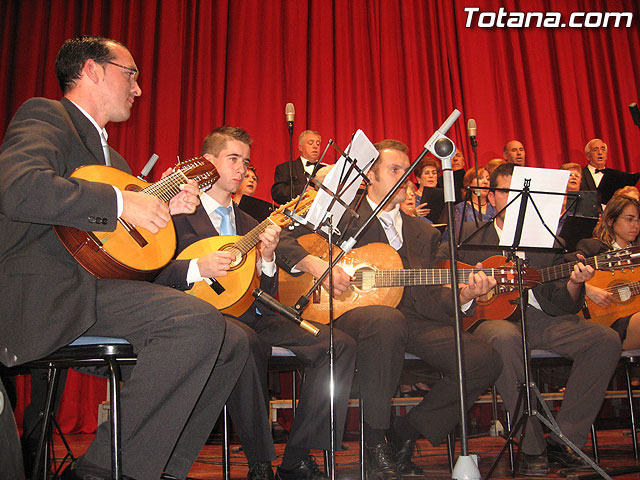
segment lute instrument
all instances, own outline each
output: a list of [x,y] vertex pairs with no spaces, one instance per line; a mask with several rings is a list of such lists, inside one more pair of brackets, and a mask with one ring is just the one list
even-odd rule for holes
[[[172,221],[154,234],[142,227],[136,227],[119,218],[114,231],[84,231],[68,226],[54,226],[55,231],[65,247],[78,262],[88,271],[99,278],[111,278],[141,280],[150,280],[174,257],[176,246],[175,232]],[[118,188],[122,191],[136,191],[155,196],[167,202],[181,191],[179,187],[190,179],[197,181],[200,190],[204,191],[217,181],[219,176],[213,164],[203,157],[197,157],[178,163],[170,174],[155,183],[150,184],[114,167],[98,165],[86,165],[75,170],[70,177],[95,182],[109,184]]]

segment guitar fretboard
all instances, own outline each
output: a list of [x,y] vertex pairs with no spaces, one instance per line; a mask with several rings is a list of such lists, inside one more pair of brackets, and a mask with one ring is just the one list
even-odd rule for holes
[[[238,250],[242,255],[246,254],[260,242],[259,237],[266,229],[269,225],[278,225],[282,227],[288,225],[291,219],[283,214],[280,213],[282,208],[275,212],[269,217],[263,221],[236,242],[233,246],[233,248]],[[305,215],[309,210],[312,202],[307,200],[307,203],[298,208],[295,212],[299,215]],[[278,219],[278,215],[284,218]]]
[[178,171],[173,172],[162,179],[142,190],[142,193],[149,194],[161,199],[162,201],[167,202],[181,191],[180,186],[187,183],[188,179],[182,171],[178,170]]
[[[586,258],[583,264],[593,267],[596,270],[610,270],[630,266],[637,265],[640,257],[639,247],[636,246],[608,252],[592,257]],[[570,277],[574,267],[579,262],[576,261],[538,269],[543,283],[556,280],[563,278]]]
[[[356,272],[356,282],[361,281],[364,283],[369,282],[375,282],[368,287],[393,287],[406,286],[429,285],[442,285],[451,283],[451,272],[447,269],[402,269],[398,270],[366,270]],[[457,274],[458,283],[466,283],[470,274],[482,271],[488,276],[494,276],[499,272],[513,272],[507,267],[503,269],[497,268],[471,269],[458,269]]]

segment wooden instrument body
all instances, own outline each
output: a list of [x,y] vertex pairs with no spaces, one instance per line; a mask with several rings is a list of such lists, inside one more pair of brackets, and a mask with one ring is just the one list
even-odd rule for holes
[[[483,268],[492,268],[507,272],[513,279],[513,283],[498,283],[493,289],[483,296],[476,298],[476,307],[472,316],[466,316],[462,317],[462,324],[464,329],[467,330],[476,324],[479,320],[494,320],[508,318],[515,310],[518,297],[517,277],[512,271],[516,267],[503,256],[492,256],[482,262]],[[524,275],[538,275],[534,270],[528,270]],[[446,261],[441,263],[440,267],[448,268],[450,262]],[[471,266],[458,262],[459,268],[468,268]]]
[[294,208],[295,214],[302,215],[307,213],[315,198],[316,192],[310,191],[282,206],[275,211],[266,219],[243,236],[220,236],[204,238],[191,244],[176,256],[178,260],[199,258],[207,254],[218,251],[231,251],[236,258],[226,276],[216,277],[216,281],[225,289],[219,293],[215,292],[206,280],[196,282],[192,288],[186,292],[214,305],[217,309],[226,314],[238,317],[245,313],[254,301],[252,291],[260,286],[260,279],[256,266],[259,255],[256,248],[259,242],[259,236],[268,226],[273,224],[283,227],[291,223],[291,218],[283,212],[287,209]]
[[[70,227],[55,226],[56,232],[67,249],[89,272],[100,278],[122,278],[140,280],[149,280],[172,259],[176,246],[175,231],[171,220],[166,227],[154,234],[141,227],[136,228],[147,244],[141,247],[119,222],[116,223],[116,229],[111,232],[96,231],[86,232]],[[139,191],[149,186],[150,184],[116,168],[89,164],[74,171],[73,177],[95,182],[111,184],[122,190],[130,190]]]
[[[395,250],[387,244],[381,243],[373,243],[352,250],[341,259],[339,264],[347,274],[354,276],[358,270],[403,269],[403,263]],[[352,285],[345,293],[338,297],[334,297],[333,304],[335,318],[356,307],[372,305],[384,305],[394,307],[398,305],[402,297],[404,287],[360,288]],[[307,293],[315,281],[312,275],[306,273],[299,276],[293,276],[280,269],[279,276],[280,281],[279,298],[284,305],[294,305],[302,295]],[[310,320],[325,324],[329,324],[329,307],[328,292],[321,286],[315,293],[302,315],[305,320]],[[311,254],[328,261],[328,242],[318,235],[313,234],[301,236],[297,241]],[[338,247],[333,247],[334,259],[341,251]]]
[[243,256],[233,245],[243,237],[239,236],[218,236],[203,239],[190,245],[179,254],[177,259],[188,259],[199,258],[209,253],[217,251],[230,251],[236,255],[236,259],[232,264],[226,276],[215,277],[225,290],[219,294],[214,291],[206,281],[199,281],[187,292],[216,306],[221,312],[235,316],[240,316],[248,309],[253,302],[252,291],[259,286],[260,280],[256,269],[257,257],[257,250],[253,248]]
[[[605,271],[596,271],[595,275],[588,283],[591,285],[601,288],[613,293],[613,298],[611,304],[606,307],[600,307],[587,297],[586,304],[589,314],[590,320],[603,325],[610,326],[618,319],[635,313],[640,311],[640,270],[632,269],[617,270],[609,272]],[[585,316],[583,312],[581,316]]]

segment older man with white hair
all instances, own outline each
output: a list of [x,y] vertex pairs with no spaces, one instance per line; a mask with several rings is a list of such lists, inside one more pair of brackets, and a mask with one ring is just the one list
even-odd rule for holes
[[588,164],[583,168],[581,185],[580,190],[597,190],[600,201],[603,205],[607,203],[617,189],[627,186],[634,186],[640,178],[640,173],[628,173],[623,171],[607,168],[606,164],[608,157],[608,146],[604,141],[598,138],[594,138],[587,143],[584,149]]

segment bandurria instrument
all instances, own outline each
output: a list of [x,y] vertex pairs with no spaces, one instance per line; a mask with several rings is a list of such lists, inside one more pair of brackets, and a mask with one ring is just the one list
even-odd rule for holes
[[[153,234],[144,228],[129,224],[120,218],[113,232],[93,231],[85,232],[69,226],[54,226],[55,231],[65,247],[78,262],[88,271],[99,278],[110,278],[144,280],[152,279],[174,256],[176,245],[175,231],[171,222],[157,233]],[[116,168],[99,165],[88,165],[79,168],[72,173],[71,177],[89,181],[113,185],[121,190],[137,191],[157,197],[166,202],[179,193],[181,185],[193,178],[202,192],[218,180],[219,176],[213,164],[203,157],[197,157],[177,164],[169,175],[154,183],[150,184]]]
[[[206,238],[193,243],[186,248],[176,257],[180,260],[198,258],[215,251],[230,251],[236,255],[236,259],[232,264],[226,275],[215,279],[215,285],[211,286],[207,280],[197,282],[187,292],[210,303],[223,313],[235,316],[241,316],[253,303],[252,291],[259,286],[259,278],[256,270],[257,254],[256,247],[259,242],[259,235],[263,233],[268,226],[273,224],[283,227],[291,222],[290,217],[285,214],[283,210],[293,208],[298,202],[298,197],[276,210],[266,219],[244,236],[218,236]],[[317,192],[312,190],[303,194],[299,203],[295,208],[295,213],[299,215],[305,215],[310,208]]]

